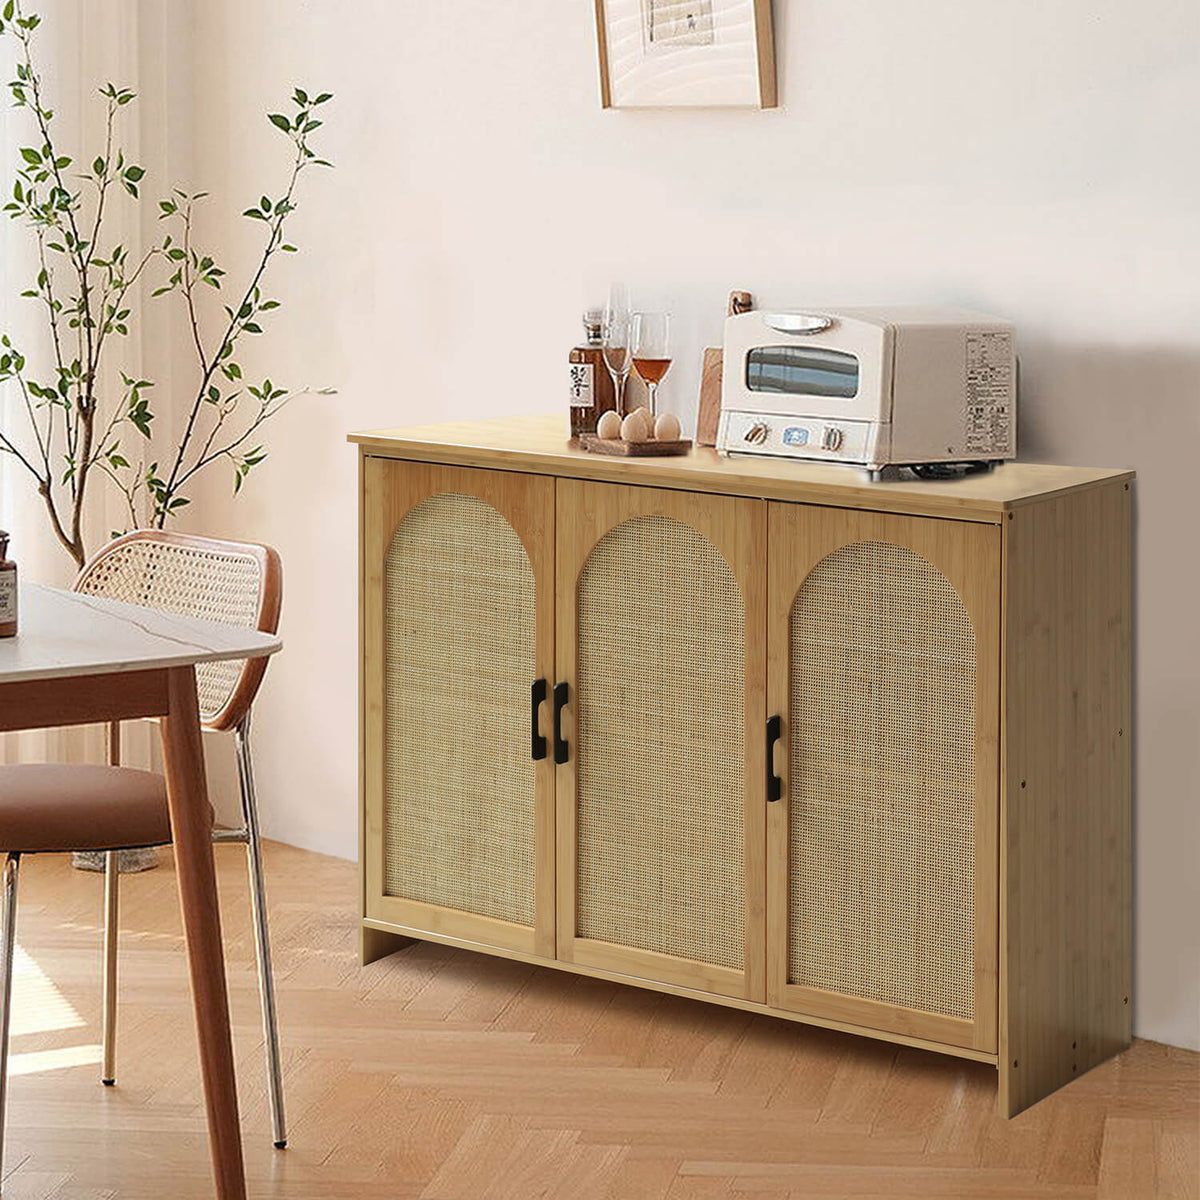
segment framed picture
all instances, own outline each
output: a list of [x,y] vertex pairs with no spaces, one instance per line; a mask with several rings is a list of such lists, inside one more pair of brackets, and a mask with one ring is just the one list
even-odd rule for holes
[[606,108],[741,107],[768,108],[777,104],[771,0],[595,0],[600,62],[602,104]]

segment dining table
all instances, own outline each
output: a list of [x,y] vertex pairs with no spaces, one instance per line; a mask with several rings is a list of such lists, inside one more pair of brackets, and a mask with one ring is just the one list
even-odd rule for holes
[[213,855],[213,815],[208,796],[195,675],[196,663],[266,657],[282,647],[275,635],[54,588],[23,583],[19,592],[19,631],[15,637],[0,639],[0,732],[150,718],[159,718],[174,851],[195,1017],[216,1197],[220,1200],[243,1200],[246,1194],[223,946]]

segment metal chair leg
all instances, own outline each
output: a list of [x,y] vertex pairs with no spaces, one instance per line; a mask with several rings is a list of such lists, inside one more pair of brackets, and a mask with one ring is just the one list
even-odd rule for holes
[[0,934],[0,1180],[3,1176],[3,1157],[7,1091],[9,1041],[15,938],[16,908],[20,854],[9,853],[4,864],[3,928]]
[[[119,863],[116,852],[105,853],[103,976],[102,994],[103,1048],[102,1083],[106,1086],[115,1086],[115,1048],[117,1009],[117,958]],[[121,751],[122,727],[120,720],[108,723],[108,761],[110,766],[120,767],[122,761]]]
[[250,744],[250,716],[248,712],[236,729],[237,754],[243,811],[247,834],[247,855],[251,886],[251,897],[256,946],[274,1140],[275,1147],[281,1149],[287,1145],[277,1014],[266,907],[265,882],[261,853],[260,834]]
[[104,931],[103,1020],[103,1058],[102,1081],[105,1086],[115,1086],[115,1062],[117,1007],[117,972],[119,869],[117,851],[108,851],[105,855],[105,876],[104,899],[105,921]]

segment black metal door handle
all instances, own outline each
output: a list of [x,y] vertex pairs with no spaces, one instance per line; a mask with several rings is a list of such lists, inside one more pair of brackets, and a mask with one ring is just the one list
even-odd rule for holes
[[554,759],[557,764],[568,762],[569,752],[569,744],[562,736],[561,726],[562,712],[569,699],[569,685],[565,682],[559,682],[554,689],[554,711],[553,726],[554,748]]
[[531,756],[533,760],[537,761],[547,758],[547,740],[539,731],[539,713],[541,704],[546,700],[549,685],[544,677],[533,682],[531,689]]
[[782,779],[774,773],[774,765],[773,761],[775,744],[781,739],[782,721],[780,715],[774,715],[767,721],[766,747],[767,801],[772,802],[780,800],[782,795]]

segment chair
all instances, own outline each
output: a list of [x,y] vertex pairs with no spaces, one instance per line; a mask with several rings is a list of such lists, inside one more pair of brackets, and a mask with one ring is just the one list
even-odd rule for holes
[[[105,853],[103,1012],[103,1083],[111,1087],[115,1081],[118,886],[117,851],[166,845],[172,840],[164,779],[155,774],[120,766],[120,724],[109,727],[109,765],[27,764],[0,766],[0,853],[5,853],[0,948],[0,1159],[2,1163],[18,874],[21,856],[41,852],[98,851]],[[113,540],[83,567],[73,586],[76,591],[152,608],[275,632],[281,605],[280,557],[269,547],[143,529]],[[265,659],[197,665],[196,674],[201,723],[206,729],[235,732],[243,822],[239,830],[213,830],[214,842],[242,842],[247,850],[275,1147],[286,1146],[280,1051],[250,741],[251,707],[267,666]]]

